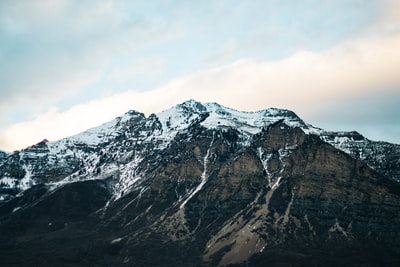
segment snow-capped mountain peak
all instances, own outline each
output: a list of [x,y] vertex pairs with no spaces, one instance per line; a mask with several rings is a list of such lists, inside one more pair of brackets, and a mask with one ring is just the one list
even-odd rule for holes
[[[61,181],[68,182],[80,180],[105,178],[115,176],[120,179],[115,188],[115,194],[119,196],[142,178],[138,168],[144,156],[150,149],[156,155],[175,142],[179,135],[190,139],[193,134],[192,129],[196,128],[197,133],[201,131],[212,131],[223,132],[233,130],[238,135],[236,139],[237,144],[242,147],[248,147],[252,142],[253,137],[269,127],[279,122],[293,128],[299,127],[305,133],[319,136],[322,141],[332,145],[357,159],[365,160],[370,167],[384,172],[396,180],[400,180],[400,171],[387,170],[386,166],[394,163],[396,157],[386,156],[386,150],[395,155],[400,154],[400,149],[395,145],[371,141],[358,134],[328,132],[305,123],[292,111],[274,108],[252,112],[245,112],[225,107],[217,103],[202,103],[194,100],[190,100],[163,111],[146,117],[143,113],[131,110],[109,122],[76,135],[53,142],[43,141],[26,149],[12,153],[0,153],[0,183],[7,194],[24,190],[35,184],[45,182],[57,183]],[[376,151],[380,151],[380,155],[376,156]]]
[[260,132],[263,127],[267,127],[275,122],[282,121],[289,126],[294,127],[303,127],[306,129],[310,128],[293,112],[288,110],[274,108],[253,112],[248,112],[240,111],[226,107],[214,102],[212,103],[201,103],[194,100],[190,100],[155,115],[159,118],[164,130],[171,131],[178,131],[186,128],[194,123],[199,123],[207,129],[213,129],[230,127],[234,127],[240,132],[250,134],[256,134]]
[[[275,262],[285,265],[316,265],[315,254],[323,260],[320,265],[354,266],[350,262],[362,255],[373,255],[373,261],[394,255],[386,266],[397,266],[399,257],[400,185],[399,145],[371,141],[355,132],[327,132],[307,124],[291,111],[273,108],[254,112],[242,112],[213,103],[202,103],[191,100],[147,117],[135,111],[131,111],[107,123],[74,136],[53,142],[45,140],[24,150],[0,155],[0,226],[2,265],[59,265],[72,263],[76,265],[125,266],[138,263],[144,266],[263,266]],[[377,248],[382,254],[376,257]]]

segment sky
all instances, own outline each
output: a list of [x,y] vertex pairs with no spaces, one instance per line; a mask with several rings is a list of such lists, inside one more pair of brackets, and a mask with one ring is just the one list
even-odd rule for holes
[[205,102],[214,102],[243,111],[256,111],[272,107],[292,110],[308,123],[328,130],[343,131],[355,130],[372,140],[400,143],[400,0],[251,0],[155,1],[125,0],[113,1],[67,0],[1,0],[0,5],[0,149],[6,151],[19,150],[45,139],[53,141],[75,134],[108,121],[130,110],[137,110],[148,115],[159,112],[189,99]]

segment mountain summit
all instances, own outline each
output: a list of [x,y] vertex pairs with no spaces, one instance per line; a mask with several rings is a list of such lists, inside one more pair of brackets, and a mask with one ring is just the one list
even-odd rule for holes
[[357,132],[328,132],[305,123],[292,111],[273,108],[256,112],[241,112],[213,103],[202,103],[190,100],[157,114],[146,117],[141,112],[131,111],[107,123],[74,136],[53,142],[44,141],[23,150],[11,153],[0,153],[0,256],[3,265],[114,266],[335,266],[341,264],[348,266],[399,266],[400,258],[400,145],[370,141]]

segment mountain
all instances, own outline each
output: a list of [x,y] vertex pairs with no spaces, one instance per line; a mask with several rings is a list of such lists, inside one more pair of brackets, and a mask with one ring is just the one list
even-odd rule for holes
[[201,103],[190,100],[162,112],[145,117],[142,113],[130,111],[110,122],[77,135],[54,142],[44,141],[20,151],[0,154],[0,258],[5,266],[30,266],[34,265],[61,266],[335,266],[340,264],[348,266],[400,266],[400,145],[371,141],[356,132],[328,132],[307,124],[291,111],[273,108],[256,112],[241,112],[213,103]]

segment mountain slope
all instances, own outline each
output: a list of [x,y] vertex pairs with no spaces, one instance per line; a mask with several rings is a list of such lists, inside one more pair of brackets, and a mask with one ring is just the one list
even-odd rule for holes
[[400,216],[399,145],[371,141],[355,133],[331,133],[308,125],[290,111],[273,109],[250,113],[237,111],[212,103],[202,104],[195,101],[188,101],[163,112],[146,117],[140,113],[132,111],[111,122],[78,135],[55,142],[43,142],[19,152],[8,154],[0,158],[3,203],[0,207],[0,257],[5,264],[31,265],[116,266],[221,266],[236,265],[265,266],[343,265],[352,266],[396,266],[400,261],[400,246],[398,228]]

